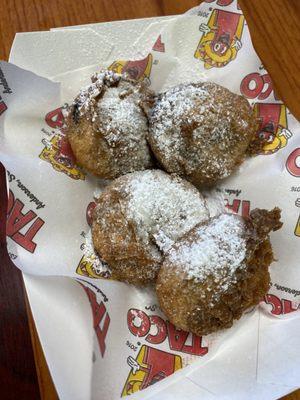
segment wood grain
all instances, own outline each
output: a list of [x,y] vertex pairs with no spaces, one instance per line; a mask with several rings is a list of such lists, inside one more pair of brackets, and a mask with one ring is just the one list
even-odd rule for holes
[[180,2],[169,0],[162,1],[158,0],[96,0],[98,1],[90,0],[81,1],[67,0],[62,1],[54,0],[10,0],[8,1],[0,0],[0,59],[7,59],[14,36],[16,32],[44,30],[48,30],[53,27],[57,27],[80,24],[146,17],[182,13],[199,3],[197,0],[187,0]]
[[256,51],[270,75],[274,84],[277,93],[297,119],[300,120],[300,18],[300,0],[238,0],[247,21],[251,35]]
[[[6,252],[3,227],[0,236],[0,308],[1,316],[0,335],[1,344],[5,343],[4,347],[0,345],[0,376],[6,380],[6,385],[1,386],[1,399],[39,399],[37,381],[37,376],[40,388],[40,397],[44,400],[54,400],[58,398],[51,379],[29,308],[27,317],[23,293],[21,275],[17,269],[12,267]],[[177,1],[173,0],[87,0],[83,1],[65,0],[0,0],[0,59],[7,59],[14,36],[16,32],[47,30],[53,27],[126,19],[147,17],[183,13],[200,2],[196,0]],[[299,40],[300,0],[240,0],[240,4],[246,17],[255,47],[261,59],[271,75],[278,93],[296,116],[300,117],[300,84],[300,51]],[[5,226],[3,217],[5,212],[3,194],[0,203],[2,210],[0,217],[1,227]],[[300,400],[300,390],[283,398],[287,400]],[[3,192],[3,170],[0,169],[0,197]],[[29,318],[32,348],[29,343],[28,318]],[[32,347],[34,352],[37,374],[34,367]],[[5,319],[1,319],[4,311]]]
[[300,390],[298,390],[288,395],[281,398],[280,400],[299,400],[300,398]]

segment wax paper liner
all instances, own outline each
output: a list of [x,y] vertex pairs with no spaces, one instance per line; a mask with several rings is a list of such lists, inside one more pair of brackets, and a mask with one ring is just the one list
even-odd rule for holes
[[[4,62],[1,66],[3,91],[1,125],[1,159],[8,170],[10,190],[7,234],[9,252],[12,259],[23,271],[40,275],[62,275],[74,277],[84,286],[93,309],[95,333],[92,397],[113,398],[143,389],[197,359],[204,360],[216,354],[218,346],[241,329],[253,313],[248,314],[230,330],[201,338],[178,331],[163,318],[151,289],[144,291],[121,283],[97,279],[97,273],[84,258],[85,237],[88,233],[89,212],[92,208],[95,189],[100,190],[102,184],[76,167],[62,135],[64,111],[61,105],[70,100],[78,88],[85,83],[89,73],[97,70],[97,65],[56,77],[62,82],[62,87]],[[265,310],[277,315],[286,315],[297,309],[299,304],[299,290],[293,286],[300,281],[296,270],[298,230],[297,194],[298,152],[296,136],[299,125],[284,106],[274,98],[270,79],[254,53],[245,22],[234,3],[229,7],[214,7],[210,4],[201,6],[196,15],[181,17],[171,21],[164,27],[159,37],[152,38],[151,51],[138,62],[101,60],[101,66],[109,66],[118,71],[128,70],[136,79],[147,78],[157,91],[178,83],[199,80],[210,80],[221,83],[237,93],[241,92],[256,103],[257,112],[261,119],[260,134],[270,134],[270,145],[265,151],[269,153],[247,161],[236,175],[222,184],[221,188],[225,191],[229,208],[245,215],[255,206],[270,208],[277,204],[283,211],[284,228],[271,239],[279,261],[272,268],[272,287],[266,299]],[[216,41],[210,34],[221,34],[225,28],[231,35],[234,25],[238,30],[234,32],[232,45],[227,49],[232,57],[213,66],[213,53],[208,60],[202,51],[207,47],[212,48]],[[147,30],[140,39],[144,44]],[[211,27],[211,32],[201,24]],[[118,373],[112,373],[118,365]],[[207,33],[199,31],[199,26]],[[291,209],[296,209],[292,216]]]

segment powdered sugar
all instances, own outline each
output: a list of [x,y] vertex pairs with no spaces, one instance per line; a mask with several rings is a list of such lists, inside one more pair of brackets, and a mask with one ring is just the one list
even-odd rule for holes
[[88,264],[93,271],[94,274],[103,277],[109,277],[111,274],[109,267],[105,262],[101,260],[95,251],[94,246],[92,240],[92,236],[90,231],[89,231],[85,238],[84,249],[83,248],[84,254],[84,262]]
[[[142,82],[133,81],[122,75],[107,70],[94,75],[91,79],[92,83],[81,90],[71,107],[71,119],[72,123],[68,133],[69,139],[72,146],[72,138],[75,131],[75,143],[77,143],[76,135],[78,130],[82,136],[80,143],[84,142],[84,151],[94,139],[93,147],[90,151],[94,158],[93,162],[99,176],[107,177],[107,172],[102,170],[103,160],[103,153],[107,154],[107,158],[110,163],[110,177],[114,177],[134,171],[152,167],[152,159],[146,139],[148,132],[148,122],[144,109],[152,98],[152,94]],[[81,165],[86,165],[81,159]],[[87,162],[91,164],[91,158]],[[91,126],[91,130],[86,128]]]
[[[203,88],[190,85],[185,86],[178,86],[173,88],[168,92],[160,97],[160,104],[155,111],[158,119],[163,118],[162,124],[170,125],[170,117],[176,122],[181,122],[182,116],[186,114],[188,119],[191,114],[192,110],[195,106],[195,102],[207,99],[209,95],[208,91]],[[205,111],[205,106],[200,106],[198,110],[200,115],[203,115]]]
[[[208,97],[207,91],[191,86],[177,86],[159,97],[150,115],[150,133],[158,148],[162,152],[167,162],[171,162],[172,158],[177,155],[182,145],[183,147],[183,138],[181,134],[181,126],[185,118],[186,122],[192,122],[192,110],[195,106],[195,102],[197,98],[204,99]],[[205,115],[201,114],[201,110],[205,111],[203,106],[201,107],[199,116],[203,120]]]
[[103,71],[97,74],[94,74],[91,79],[93,83],[81,89],[79,93],[74,102],[77,108],[79,115],[81,116],[85,114],[91,105],[91,104],[95,99],[103,90],[106,82],[110,85],[115,84],[120,81],[121,75],[112,72],[113,71],[108,71]]
[[245,225],[243,220],[236,216],[229,214],[223,214],[212,220],[209,224],[198,227],[190,238],[185,238],[169,251],[168,260],[171,264],[180,265],[180,269],[186,273],[186,277],[195,281],[203,283],[209,278],[213,280],[216,294],[228,290],[229,286],[236,281],[236,271],[246,268],[246,244]]
[[212,218],[226,212],[228,212],[228,210],[225,205],[226,204],[225,199],[225,194],[219,187],[218,190],[214,189],[207,190],[203,190],[202,193],[206,201],[206,204],[209,211],[210,218]]
[[[198,83],[177,86],[158,96],[150,116],[150,127],[149,138],[151,146],[166,169],[170,172],[174,172],[186,176],[201,175],[204,182],[227,177],[235,166],[236,160],[244,150],[239,149],[236,144],[243,140],[247,148],[248,140],[244,140],[243,136],[247,130],[249,114],[244,113],[248,106],[247,102],[243,102],[240,115],[236,115],[237,104],[233,105],[239,97],[221,86],[211,83]],[[240,133],[233,127],[233,121],[238,120]]]
[[146,242],[150,241],[154,241],[161,251],[166,252],[177,239],[183,235],[198,223],[208,220],[208,211],[203,198],[199,192],[190,184],[177,177],[168,175],[161,171],[157,170],[133,174],[128,187],[129,199],[127,211],[128,217],[134,220],[137,227],[140,238]]
[[121,93],[125,91],[121,83],[118,87],[114,87],[105,92],[103,96],[99,102],[97,107],[96,118],[99,129],[103,134],[110,147],[117,146],[120,141],[125,142],[125,134],[126,136],[126,144],[129,148],[133,149],[141,141],[146,142],[145,138],[148,131],[147,126],[147,121],[146,117],[132,95],[124,97],[120,97]]

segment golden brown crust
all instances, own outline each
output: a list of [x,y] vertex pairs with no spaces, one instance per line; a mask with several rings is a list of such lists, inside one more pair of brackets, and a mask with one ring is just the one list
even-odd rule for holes
[[89,120],[82,119],[77,125],[69,116],[68,123],[67,135],[78,166],[84,167],[84,168],[93,174],[102,177],[100,178],[110,179],[114,178],[116,174],[114,168],[111,168],[113,161],[113,157],[107,144],[105,141],[99,140],[99,133],[94,129]]
[[232,287],[231,291],[223,295],[218,305],[209,312],[204,320],[197,308],[194,308],[188,318],[187,324],[190,330],[199,335],[203,335],[217,330],[231,327],[234,321],[240,318],[246,310],[258,304],[269,289],[270,279],[268,268],[273,260],[273,254],[271,244],[269,238],[258,247],[251,258],[247,263],[247,274],[241,273],[236,284]]
[[247,148],[255,135],[257,124],[253,111],[245,98],[231,92],[222,86],[212,83],[194,83],[185,85],[179,85],[158,96],[150,116],[149,142],[154,153],[160,162],[168,172],[174,172],[184,177],[197,186],[214,184],[215,182],[228,176],[243,162]]
[[99,253],[101,259],[108,263],[112,271],[112,278],[130,283],[141,285],[151,281],[155,279],[161,259],[160,253],[158,253],[157,258],[150,256],[148,248],[141,243],[138,239],[135,225],[127,217],[124,212],[127,194],[122,190],[122,186],[129,180],[128,176],[123,176],[111,184],[101,195],[97,202],[97,206],[94,211],[92,229],[92,236],[95,250]]
[[199,221],[208,219],[208,212],[203,197],[191,184],[175,176],[171,176],[159,170],[152,170],[133,173],[120,177],[107,187],[99,198],[93,215],[92,234],[95,249],[103,260],[109,265],[115,279],[138,285],[142,285],[154,281],[158,273],[166,246],[191,229]]
[[148,121],[144,110],[150,105],[153,97],[152,92],[148,90],[143,82],[135,82],[122,75],[116,74],[109,71],[105,71],[92,77],[92,84],[81,91],[70,108],[67,124],[66,133],[72,149],[78,164],[97,176],[106,179],[112,179],[129,172],[151,168],[153,164],[152,157],[146,139],[148,131]]
[[263,209],[259,209],[257,208],[252,210],[250,214],[250,219],[259,237],[265,237],[269,232],[278,230],[282,227],[283,223],[280,221],[281,211],[278,207],[276,207],[270,211]]
[[[256,156],[263,153],[263,149],[266,144],[268,143],[268,139],[259,137],[259,135],[255,135],[252,139],[247,149],[246,154],[248,156]],[[256,133],[259,127],[258,121],[257,124]]]
[[[263,210],[255,210],[254,214],[260,215],[260,225],[263,229],[257,231],[256,218],[245,221],[245,232],[248,232],[246,241],[247,245],[246,262],[244,268],[237,268],[232,281],[225,290],[221,290],[215,280],[215,276],[209,274],[203,282],[188,278],[185,268],[173,262],[168,253],[159,272],[156,287],[157,293],[161,308],[171,322],[177,327],[194,333],[198,335],[205,335],[224,328],[229,328],[233,323],[235,319],[239,319],[246,310],[259,303],[268,290],[270,282],[268,267],[274,259],[271,245],[268,235],[269,231],[279,227],[280,212],[276,209],[270,212]],[[180,243],[188,240],[195,241],[197,226],[192,231],[185,235],[174,247],[179,251]]]

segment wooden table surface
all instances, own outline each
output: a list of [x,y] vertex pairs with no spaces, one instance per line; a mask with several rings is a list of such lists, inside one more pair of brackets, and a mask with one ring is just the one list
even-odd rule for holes
[[[54,400],[58,398],[47,367],[35,328],[24,290],[20,272],[12,266],[6,252],[5,239],[5,217],[6,203],[4,185],[4,169],[0,167],[0,322],[0,369],[1,399],[35,399]],[[55,0],[0,0],[0,59],[7,59],[15,33],[25,31],[47,30],[54,27],[126,19],[176,14],[181,13],[198,4],[197,0],[176,1],[172,0],[97,0],[93,1]],[[300,120],[300,24],[300,0],[243,0],[239,2],[248,22],[255,48],[275,83],[277,91],[294,114]],[[288,400],[300,400],[300,389],[284,398]],[[264,43],[268,43],[267,50]]]

